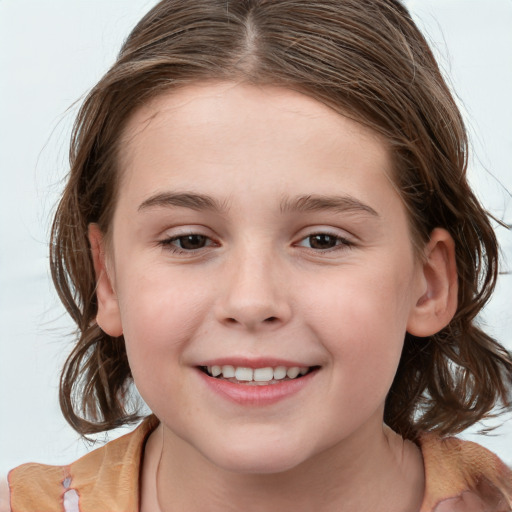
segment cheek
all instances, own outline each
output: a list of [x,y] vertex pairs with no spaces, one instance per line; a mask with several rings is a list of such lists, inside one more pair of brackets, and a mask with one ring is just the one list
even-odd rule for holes
[[355,403],[372,394],[381,398],[386,394],[393,380],[400,358],[405,335],[410,303],[409,296],[409,279],[403,277],[401,272],[383,269],[379,272],[362,272],[352,269],[341,279],[328,281],[315,288],[323,293],[311,290],[311,301],[308,306],[311,316],[310,325],[314,326],[315,337],[322,340],[330,354],[333,364],[340,370],[335,374],[342,382],[341,389],[349,389]]
[[179,371],[180,358],[187,344],[195,337],[196,333],[209,309],[207,305],[210,298],[202,288],[189,280],[185,282],[166,272],[160,272],[154,265],[152,269],[137,275],[132,271],[129,279],[121,279],[123,286],[117,291],[124,335],[128,357],[133,376],[140,391],[147,385],[160,386],[169,379],[162,380],[162,376]]
[[382,265],[381,267],[370,270],[354,266],[333,274],[317,277],[308,287],[303,289],[304,301],[304,311],[310,311],[319,318],[313,323],[321,328],[328,325],[331,331],[344,335],[354,336],[361,340],[393,339],[400,334],[404,334],[412,304],[412,293],[413,275],[408,269]]
[[198,316],[204,314],[205,304],[209,298],[200,278],[193,279],[181,276],[179,272],[172,272],[164,267],[159,269],[157,265],[147,265],[146,269],[138,272],[127,269],[126,276],[120,280],[124,286],[118,291],[118,295],[122,321],[125,336],[132,336],[153,345],[166,345],[180,343],[197,324]]

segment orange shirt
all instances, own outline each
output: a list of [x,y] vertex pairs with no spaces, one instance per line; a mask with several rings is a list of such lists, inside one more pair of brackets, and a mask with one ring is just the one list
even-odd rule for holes
[[[21,465],[10,472],[9,479],[12,512],[137,512],[139,501],[139,484],[140,468],[145,440],[158,424],[158,420],[151,415],[133,432],[108,443],[67,466],[50,466],[32,463]],[[424,435],[420,441],[425,467],[426,488],[423,503],[420,512],[512,512],[512,471],[491,452],[477,444],[453,438],[441,439],[433,435]]]

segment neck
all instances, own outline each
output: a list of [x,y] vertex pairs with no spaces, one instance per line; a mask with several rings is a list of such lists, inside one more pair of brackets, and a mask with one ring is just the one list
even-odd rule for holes
[[164,512],[175,510],[225,512],[242,510],[253,512],[264,510],[271,512],[293,509],[297,512],[323,511],[363,512],[372,510],[400,512],[411,512],[420,508],[424,487],[424,480],[422,458],[418,448],[410,442],[406,442],[381,423],[370,437],[364,432],[359,432],[343,442],[287,471],[269,474],[235,473],[214,465],[188,444],[159,426],[148,441],[143,469],[142,490],[143,497],[141,510],[160,510]]

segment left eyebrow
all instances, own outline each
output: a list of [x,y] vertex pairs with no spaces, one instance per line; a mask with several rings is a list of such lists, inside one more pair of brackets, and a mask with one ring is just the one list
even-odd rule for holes
[[209,211],[217,213],[222,213],[226,211],[226,204],[221,203],[211,196],[201,194],[186,192],[177,193],[163,192],[152,196],[142,202],[138,207],[138,211],[140,211],[156,207],[176,207],[187,208],[199,211]]
[[289,213],[297,212],[301,213],[326,210],[330,210],[339,213],[366,213],[379,218],[379,214],[370,206],[350,196],[336,196],[314,195],[304,195],[294,198],[284,198],[280,204],[281,213]]

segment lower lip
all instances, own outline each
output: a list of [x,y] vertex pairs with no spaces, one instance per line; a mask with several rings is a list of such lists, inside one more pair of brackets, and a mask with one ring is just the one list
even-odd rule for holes
[[300,378],[290,380],[286,380],[275,384],[263,385],[258,385],[238,384],[222,379],[211,377],[202,371],[198,369],[200,375],[205,383],[212,391],[233,402],[238,404],[250,406],[260,406],[271,405],[294,395],[307,386],[318,372],[317,369]]

